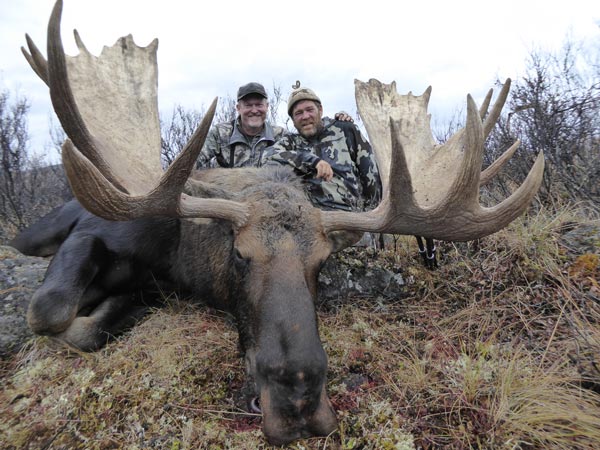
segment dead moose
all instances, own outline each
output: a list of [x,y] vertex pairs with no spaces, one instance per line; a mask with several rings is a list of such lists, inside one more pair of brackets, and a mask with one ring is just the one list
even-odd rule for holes
[[27,253],[56,253],[39,290],[34,294],[28,313],[29,324],[36,333],[53,336],[85,350],[94,350],[131,323],[138,304],[135,292],[154,285],[156,279],[176,285],[219,308],[231,311],[236,316],[248,377],[263,412],[263,431],[271,444],[284,444],[302,437],[327,435],[337,428],[336,416],[326,393],[327,358],[320,340],[314,303],[320,267],[330,254],[350,244],[364,231],[422,236],[460,242],[486,236],[506,226],[526,209],[541,184],[544,160],[540,153],[526,180],[511,197],[491,208],[481,207],[478,201],[480,178],[492,176],[515,147],[481,175],[484,141],[497,120],[509,90],[509,79],[488,114],[491,90],[479,112],[471,96],[467,97],[467,124],[441,147],[433,143],[427,107],[431,89],[419,96],[397,94],[395,84],[356,81],[356,100],[379,164],[384,192],[380,206],[369,212],[322,211],[313,207],[293,174],[285,170],[233,169],[191,172],[215,111],[216,99],[197,130],[173,164],[163,173],[160,161],[160,136],[157,101],[156,40],[143,49],[135,45],[131,36],[123,37],[97,57],[90,54],[75,31],[79,56],[65,57],[61,40],[60,24],[62,5],[57,1],[48,24],[47,61],[28,36],[29,52],[23,51],[33,69],[48,85],[53,106],[68,137],[62,149],[63,163],[74,194],[85,210],[75,202],[67,205],[16,238],[13,244]]

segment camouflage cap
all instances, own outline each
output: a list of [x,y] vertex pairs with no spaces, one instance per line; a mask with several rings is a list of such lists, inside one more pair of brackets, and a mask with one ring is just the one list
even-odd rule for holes
[[266,91],[263,85],[259,83],[255,82],[251,82],[242,86],[238,89],[237,98],[238,101],[244,97],[252,94],[259,95],[265,98],[268,98]]
[[293,106],[300,101],[305,100],[311,100],[321,104],[320,98],[316,95],[314,91],[308,88],[301,87],[303,88],[298,88],[293,90],[289,97],[288,102],[288,114],[291,118]]

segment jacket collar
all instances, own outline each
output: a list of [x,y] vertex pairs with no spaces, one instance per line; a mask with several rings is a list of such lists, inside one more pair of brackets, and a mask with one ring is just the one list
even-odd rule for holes
[[[237,143],[248,144],[252,141],[254,137],[250,137],[246,135],[242,132],[240,119],[239,117],[233,121],[233,131],[230,137],[229,142],[229,146]],[[266,140],[274,143],[275,142],[273,129],[269,122],[265,121],[263,129],[257,136],[259,140]]]

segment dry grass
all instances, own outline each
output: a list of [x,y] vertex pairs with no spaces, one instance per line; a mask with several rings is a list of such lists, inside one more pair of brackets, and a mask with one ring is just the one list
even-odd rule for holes
[[[458,245],[442,243],[443,263],[437,272],[421,269],[412,240],[401,238],[396,249],[380,256],[406,268],[403,274],[409,282],[405,299],[349,299],[344,306],[320,309],[321,333],[330,364],[328,391],[340,419],[339,431],[328,438],[304,440],[289,446],[298,449],[439,449],[594,449],[600,441],[600,301],[598,253],[565,248],[560,239],[565,230],[591,220],[576,208],[562,208],[558,214],[545,211],[514,222],[509,228],[479,242]],[[0,447],[10,449],[106,449],[113,448],[220,449],[268,448],[260,430],[260,418],[240,410],[236,396],[244,381],[243,365],[237,353],[237,334],[228,317],[207,309],[175,305],[155,313],[105,350],[92,354],[75,353],[40,337],[7,366],[0,398]]]

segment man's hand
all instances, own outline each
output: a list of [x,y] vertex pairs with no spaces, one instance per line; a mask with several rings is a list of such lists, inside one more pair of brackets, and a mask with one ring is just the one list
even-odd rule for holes
[[335,120],[337,120],[349,122],[354,122],[353,118],[347,113],[345,111],[341,111],[337,113],[336,113],[334,117]]
[[333,176],[333,172],[332,168],[330,164],[323,160],[321,160],[317,163],[316,168],[317,172],[316,176],[317,178],[321,178],[325,181],[331,181],[331,180]]

